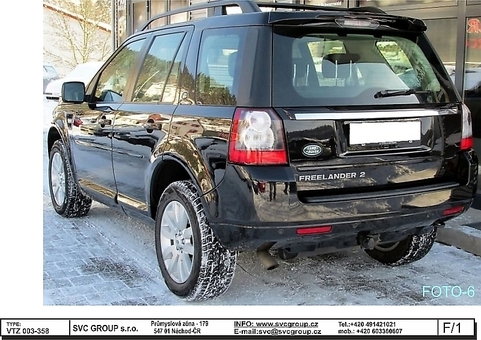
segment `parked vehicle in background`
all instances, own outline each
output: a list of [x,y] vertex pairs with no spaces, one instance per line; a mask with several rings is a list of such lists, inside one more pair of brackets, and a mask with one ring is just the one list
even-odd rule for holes
[[65,77],[54,80],[48,83],[44,92],[47,99],[52,100],[57,100],[59,99],[62,86],[63,83],[67,81],[78,81],[83,82],[86,86],[102,65],[104,63],[96,61],[97,62],[90,62],[77,65],[72,71],[68,73]]
[[[136,34],[128,38],[101,68],[86,88],[82,82],[65,82],[48,136],[50,194],[55,211],[66,218],[87,215],[93,199],[136,216],[155,221],[155,243],[160,270],[170,291],[188,301],[214,298],[227,290],[234,276],[238,251],[256,251],[260,262],[269,270],[279,265],[273,254],[285,261],[310,252],[331,252],[350,247],[361,247],[371,257],[387,265],[402,265],[422,259],[435,243],[437,231],[448,220],[465,212],[473,202],[477,186],[478,159],[473,147],[471,116],[424,32],[427,28],[422,20],[388,14],[376,8],[339,8],[281,3],[260,4],[250,0],[226,0],[206,3],[182,9],[186,12],[197,10],[212,13],[212,17],[145,30],[149,25],[181,10],[159,15]],[[225,15],[229,6],[240,6],[241,14]],[[262,5],[289,11],[261,11]]]
[[60,77],[57,71],[53,65],[49,64],[43,63],[43,93],[45,93],[46,89],[47,86],[50,82],[60,78]]

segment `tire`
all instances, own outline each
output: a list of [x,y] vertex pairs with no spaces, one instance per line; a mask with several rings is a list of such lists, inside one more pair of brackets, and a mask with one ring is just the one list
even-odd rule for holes
[[191,181],[177,181],[169,185],[162,194],[157,208],[155,232],[155,240],[156,250],[159,266],[165,282],[170,291],[179,297],[187,301],[200,301],[215,298],[226,292],[232,282],[234,276],[237,258],[237,253],[224,248],[213,233],[209,225],[196,188]]
[[418,235],[411,235],[399,242],[377,245],[373,250],[365,250],[368,255],[374,259],[382,263],[394,266],[397,266],[414,262],[419,260],[426,256],[431,249],[436,239],[437,229],[433,228],[430,232]]
[[48,174],[49,176],[49,188],[51,200],[55,211],[60,215],[66,217],[80,217],[86,215],[90,209],[92,202],[91,198],[82,192],[75,180],[72,169],[65,146],[60,140],[54,142],[50,153]]

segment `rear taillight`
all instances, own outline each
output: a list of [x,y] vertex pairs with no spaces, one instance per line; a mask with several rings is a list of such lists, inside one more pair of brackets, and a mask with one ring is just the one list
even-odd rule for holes
[[443,216],[447,216],[459,214],[459,213],[463,212],[464,208],[463,206],[456,206],[444,210],[443,212]]
[[473,136],[472,131],[472,124],[471,113],[467,106],[464,103],[462,106],[462,130],[460,148],[462,151],[472,149],[474,144]]
[[237,164],[258,165],[272,165],[287,164],[287,157],[282,120],[277,115],[273,110],[269,109],[238,108],[235,112],[229,142],[229,161]]

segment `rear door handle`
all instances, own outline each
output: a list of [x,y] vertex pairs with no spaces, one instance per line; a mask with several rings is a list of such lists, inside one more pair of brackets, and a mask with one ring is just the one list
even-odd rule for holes
[[98,121],[98,123],[102,128],[106,126],[107,125],[111,125],[112,121],[111,119],[106,119],[106,116],[102,116]]

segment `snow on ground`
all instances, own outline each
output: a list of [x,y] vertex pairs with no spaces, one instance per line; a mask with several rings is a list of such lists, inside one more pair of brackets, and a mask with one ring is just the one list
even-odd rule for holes
[[[435,244],[432,250],[423,260],[410,265],[399,267],[384,266],[371,259],[361,250],[357,249],[306,258],[299,258],[286,262],[279,260],[281,267],[267,272],[258,261],[254,252],[240,253],[235,280],[225,295],[216,300],[200,303],[204,305],[411,305],[481,305],[481,295],[479,274],[481,270],[481,258],[450,246]],[[119,266],[134,268],[139,274],[139,280],[146,282],[149,292],[138,287],[138,296],[131,295],[115,296],[108,302],[102,296],[97,299],[84,292],[78,295],[78,304],[119,304],[147,304],[162,305],[185,304],[169,294],[162,280],[155,255],[152,226],[129,218],[102,205],[96,203],[86,218],[66,220],[55,214],[47,195],[44,190],[44,247],[68,243],[71,238],[84,240],[83,248],[77,252],[69,248],[59,261],[45,264],[44,271],[47,276],[56,273],[59,262],[65,267],[65,258],[86,255],[82,262],[88,262],[101,257]],[[64,304],[70,300],[64,287],[52,285],[45,290],[46,304]],[[476,295],[472,297],[465,295],[457,297],[450,294],[437,297],[437,292],[431,293],[432,286],[459,286],[466,293],[470,286],[474,286]],[[65,278],[71,281],[85,275],[80,266],[72,261],[70,269],[79,272]],[[106,280],[88,281],[92,292],[98,292],[96,285],[103,287]],[[115,280],[125,282],[131,279],[124,280],[120,271]],[[75,248],[76,243],[69,243]]]

